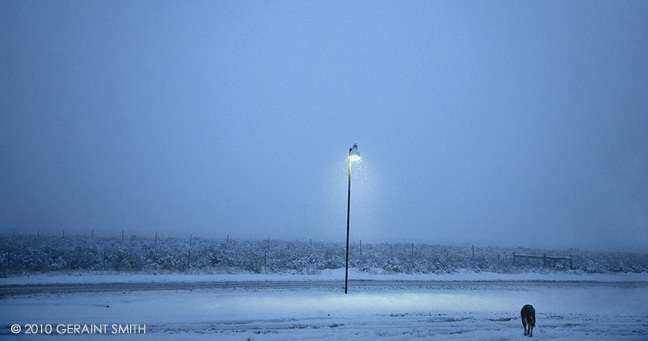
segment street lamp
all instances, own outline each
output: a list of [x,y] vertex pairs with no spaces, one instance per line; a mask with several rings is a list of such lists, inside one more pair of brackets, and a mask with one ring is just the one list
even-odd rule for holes
[[352,161],[357,161],[361,159],[357,144],[354,144],[353,147],[349,148],[349,166],[348,171],[349,169],[348,180],[348,193],[347,216],[347,227],[346,250],[346,259],[345,282],[345,294],[347,294],[348,284],[348,274],[349,252],[349,228],[350,206],[350,198],[351,176],[351,165]]

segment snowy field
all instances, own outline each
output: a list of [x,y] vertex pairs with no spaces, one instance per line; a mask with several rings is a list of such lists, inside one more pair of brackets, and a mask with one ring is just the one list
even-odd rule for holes
[[[320,276],[253,275],[189,276],[182,275],[154,276],[63,276],[7,278],[0,280],[0,292],[10,292],[9,288],[48,283],[27,293],[4,295],[0,302],[0,339],[42,339],[42,335],[24,335],[28,324],[52,328],[51,334],[66,333],[67,337],[57,339],[82,339],[74,334],[74,327],[95,329],[92,335],[84,335],[83,339],[182,340],[395,340],[429,339],[448,340],[512,340],[524,338],[518,310],[528,302],[535,306],[538,320],[533,339],[546,340],[648,340],[648,279],[645,274],[635,275],[593,276],[528,274],[506,277],[495,274],[459,274],[447,278],[436,276],[370,276],[352,272],[348,296],[343,293],[343,272],[334,271]],[[57,283],[82,284],[79,290],[57,292]],[[19,335],[14,336],[10,328],[15,324],[22,326]],[[108,283],[131,283],[130,289],[108,285]],[[172,283],[172,285],[146,286],[147,283]],[[113,335],[120,327],[122,335]]]

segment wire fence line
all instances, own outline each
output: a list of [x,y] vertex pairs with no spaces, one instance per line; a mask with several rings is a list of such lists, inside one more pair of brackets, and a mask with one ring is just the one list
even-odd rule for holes
[[[288,273],[315,274],[325,270],[345,267],[345,248],[343,243],[273,240],[239,240],[228,237],[221,239],[208,239],[189,235],[185,238],[152,236],[146,237],[131,235],[127,238],[124,231],[117,237],[97,237],[93,231],[90,236],[73,236],[62,233],[58,236],[47,236],[4,235],[0,243],[0,275],[7,276],[35,273],[99,271],[160,273],[169,272],[218,273]],[[407,243],[365,243],[360,241],[350,245],[350,266],[366,272],[389,273],[454,273],[461,270],[513,273],[532,271],[577,271],[591,273],[630,272],[637,273],[648,272],[648,254],[587,252],[573,249],[564,251],[550,251],[541,249],[461,246]]]

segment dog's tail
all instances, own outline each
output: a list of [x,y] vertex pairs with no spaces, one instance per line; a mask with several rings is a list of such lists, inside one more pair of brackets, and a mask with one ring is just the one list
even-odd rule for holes
[[530,306],[529,321],[530,325],[534,327],[535,327],[535,310],[533,306]]
[[530,315],[528,319],[528,323],[533,327],[535,327],[535,315],[534,313]]

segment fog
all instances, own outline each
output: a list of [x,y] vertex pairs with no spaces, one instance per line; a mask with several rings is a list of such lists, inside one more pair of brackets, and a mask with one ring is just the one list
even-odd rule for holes
[[359,2],[237,1],[39,2],[3,1],[0,10],[0,233],[53,235],[70,234],[105,236],[131,235],[192,236],[220,238],[346,241],[348,148],[357,142],[363,160],[352,164],[350,228],[352,242],[413,242],[610,250],[648,251],[648,5],[642,1],[533,2]]

